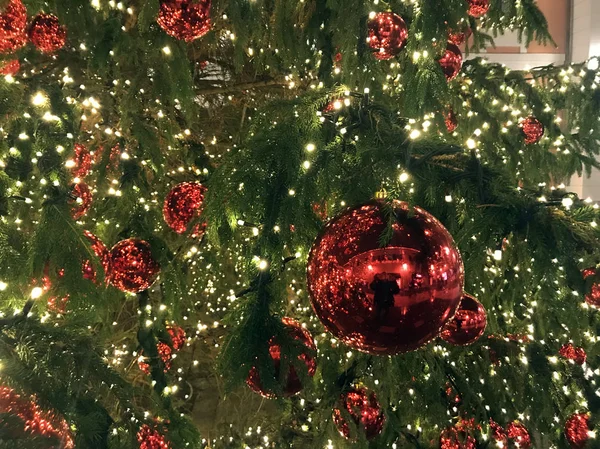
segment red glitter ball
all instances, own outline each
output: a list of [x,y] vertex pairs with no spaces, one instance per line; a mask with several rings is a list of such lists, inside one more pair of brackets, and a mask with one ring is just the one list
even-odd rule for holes
[[57,445],[52,444],[43,447],[50,449],[74,449],[74,440],[67,422],[59,415],[50,411],[42,410],[35,402],[35,397],[24,397],[18,394],[12,389],[5,386],[0,386],[0,414],[9,414],[18,418],[23,422],[23,432],[39,438],[46,438],[60,441]]
[[589,424],[590,415],[587,413],[577,413],[569,417],[565,424],[565,435],[572,449],[583,449],[590,438],[588,432],[590,431]]
[[529,433],[527,429],[523,424],[518,421],[512,421],[506,428],[506,433],[509,441],[513,443],[514,446],[520,449],[531,449],[531,438]]
[[483,335],[487,323],[486,312],[482,304],[474,297],[466,293],[464,293],[459,306],[454,316],[446,325],[440,334],[441,338],[447,342],[456,345],[468,345],[473,343]]
[[490,0],[467,0],[469,4],[468,14],[475,18],[479,18],[486,14],[490,7]]
[[163,216],[166,222],[176,233],[181,234],[185,232],[189,223],[201,213],[206,188],[197,182],[184,182],[173,187],[165,199],[163,207]]
[[71,194],[78,199],[69,201],[72,204],[71,209],[71,214],[73,219],[76,220],[80,219],[81,217],[85,215],[91,206],[93,197],[92,198],[92,193],[88,185],[83,182],[74,184]]
[[203,36],[209,32],[211,28],[210,10],[211,4],[210,0],[201,0],[197,3],[194,3],[190,0],[161,0],[160,9],[157,22],[162,29],[169,35],[177,39],[190,42]]
[[536,118],[531,116],[522,120],[519,125],[524,136],[526,144],[534,144],[540,141],[544,133],[544,125]]
[[[110,271],[110,254],[107,248],[99,238],[89,231],[85,230],[84,235],[88,240],[95,255],[99,258],[104,271],[106,277]],[[83,278],[96,282],[96,273],[91,262],[88,260],[83,262],[82,267]]]
[[52,53],[60,49],[65,45],[66,39],[66,28],[60,25],[58,18],[56,16],[49,14],[38,14],[31,24],[29,31],[29,40],[43,53]]
[[476,440],[468,432],[469,428],[460,424],[456,424],[458,425],[449,427],[443,430],[440,435],[440,449],[476,449]]
[[[345,438],[351,441],[356,441],[359,436],[352,430],[355,426],[358,432],[363,432],[366,438],[370,440],[376,437],[382,432],[385,421],[385,416],[374,392],[370,391],[364,387],[355,387],[341,395],[338,406],[333,411],[333,420],[340,434]],[[353,427],[348,421],[349,417],[354,424]]]
[[5,76],[9,75],[13,76],[17,74],[20,69],[20,63],[18,59],[14,59],[6,62],[0,66],[0,75],[5,75]]
[[452,43],[457,46],[463,45],[468,39],[472,34],[472,30],[469,26],[465,26],[463,31],[454,31],[451,29],[448,30],[448,41]]
[[585,300],[587,304],[595,308],[600,309],[600,284],[598,283],[594,283],[591,288],[591,289],[590,293],[586,295]]
[[596,268],[597,267],[591,267],[583,270],[582,273],[583,279],[587,279],[588,277],[595,276],[597,271]]
[[[299,341],[307,348],[307,351],[301,353],[298,357],[306,366],[308,376],[313,377],[316,371],[316,361],[313,355],[316,349],[312,336],[306,329],[302,328],[301,324],[292,318],[284,317],[282,321],[290,336]],[[294,366],[290,364],[288,369],[288,373],[286,383],[283,387],[283,394],[287,397],[295,395],[302,390],[303,386]],[[252,367],[248,375],[246,382],[253,391],[267,398],[271,398],[276,397],[274,393],[263,388],[257,367]],[[269,353],[273,363],[276,378],[279,378],[279,374],[281,369],[281,346],[272,338],[269,342]]]
[[389,204],[396,220],[391,226],[392,234],[388,244],[382,247],[379,240],[388,227],[388,216],[381,201],[373,201],[347,210],[329,222],[312,246],[307,269],[307,284],[314,311],[327,330],[347,345],[364,352],[391,355],[416,349],[436,337],[443,326],[454,314],[461,300],[463,283],[463,266],[460,254],[450,234],[438,220],[423,209],[398,201]]
[[139,430],[136,435],[139,446],[140,449],[170,449],[171,447],[169,443],[161,433],[156,430],[145,424]]
[[73,159],[74,165],[72,169],[72,175],[81,179],[85,177],[89,172],[91,167],[92,159],[91,155],[87,147],[78,143],[74,145],[74,150],[75,156]]
[[560,348],[559,353],[561,356],[567,359],[572,360],[579,365],[583,365],[586,361],[587,355],[584,349],[580,347],[575,347],[573,344],[569,343],[565,344]]
[[397,14],[390,12],[383,12],[378,14],[368,22],[368,42],[373,51],[374,56],[380,60],[384,60],[391,59],[401,51],[406,44],[408,36],[408,29],[402,17]]
[[443,72],[447,79],[449,81],[455,78],[461,70],[463,61],[462,57],[462,53],[459,48],[459,47],[452,43],[448,41],[444,55],[438,60]]
[[27,11],[21,0],[10,0],[0,15],[0,53],[11,53],[24,45],[27,39],[26,31],[27,19]]
[[[172,354],[173,350],[169,345],[163,342],[159,342],[157,345],[157,351],[159,356],[163,362],[164,366],[164,372],[167,373],[171,369],[172,363]],[[138,366],[141,371],[148,375],[151,373],[150,365],[147,361],[147,358],[143,356],[143,353],[140,353],[140,357],[138,359]]]
[[186,334],[184,330],[180,326],[174,325],[167,327],[167,331],[171,338],[173,349],[177,351],[181,349],[184,345],[186,341]]
[[452,108],[449,108],[447,112],[445,113],[444,117],[445,125],[447,129],[448,133],[453,133],[456,129],[458,127],[458,123],[457,118]]
[[152,285],[157,278],[160,272],[160,265],[153,259],[150,245],[145,241],[138,239],[128,239],[119,242],[110,250],[110,270],[109,279],[110,283],[118,289],[126,292],[137,293],[147,289]]
[[506,443],[507,439],[507,434],[504,428],[500,425],[490,418],[490,427],[492,431],[492,436],[494,440]]

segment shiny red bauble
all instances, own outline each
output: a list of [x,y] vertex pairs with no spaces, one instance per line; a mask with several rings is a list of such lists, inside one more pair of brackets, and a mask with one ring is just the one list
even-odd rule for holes
[[374,392],[370,391],[366,388],[362,387],[357,387],[345,392],[341,395],[338,406],[333,411],[333,420],[340,434],[345,438],[349,440],[354,441],[358,439],[358,432],[363,433],[366,439],[370,440],[376,437],[382,432],[385,421],[385,416]]
[[458,31],[448,30],[448,41],[452,43],[457,46],[463,45],[472,34],[472,29],[468,26],[464,26],[463,31]]
[[[311,335],[306,329],[302,328],[301,324],[292,318],[285,317],[281,320],[292,338],[302,343],[307,348],[297,357],[306,365],[306,374],[311,377],[316,373],[316,361],[314,355],[316,351],[316,347],[313,339]],[[303,386],[294,366],[290,364],[287,368],[287,376],[284,387],[282,388],[284,396],[288,397],[296,394],[302,390]],[[271,398],[275,397],[274,392],[266,390],[262,385],[258,369],[254,366],[250,371],[246,382],[251,389],[264,397]],[[269,342],[269,353],[273,363],[275,377],[279,378],[281,367],[281,348],[277,342],[272,338]]]
[[[437,336],[440,330],[454,314],[462,298],[463,266],[460,254],[450,234],[438,220],[423,209],[398,201],[387,203],[383,201],[373,201],[347,210],[329,222],[313,245],[308,262],[307,283],[314,311],[327,330],[347,345],[364,352],[391,355],[416,349]],[[394,222],[390,225],[391,237],[385,246],[380,245],[381,239],[388,227],[390,217]]]
[[[104,271],[105,276],[108,276],[110,271],[110,255],[109,251],[102,241],[99,238],[89,231],[85,230],[84,235],[88,240],[93,251],[100,261]],[[96,280],[96,273],[91,262],[87,260],[82,263],[82,268],[83,278],[94,281]]]
[[466,293],[464,293],[459,306],[454,316],[444,327],[440,335],[443,340],[454,345],[458,345],[462,346],[471,344],[478,340],[484,333],[487,323],[486,311],[482,304],[474,297]]
[[486,14],[490,7],[490,0],[467,0],[469,5],[468,12],[470,16],[475,18],[479,18]]
[[408,28],[402,17],[397,14],[390,12],[383,12],[375,15],[375,17],[368,22],[368,42],[373,51],[374,56],[378,59],[383,60],[391,59],[401,51],[406,44],[408,36]]
[[60,49],[65,45],[67,32],[65,27],[60,25],[59,19],[55,16],[50,14],[38,14],[31,23],[29,30],[29,38],[35,47],[43,53],[52,53]]
[[10,0],[0,13],[0,53],[12,53],[25,44],[27,39],[26,31],[27,19],[27,11],[21,0]]
[[476,449],[477,445],[475,438],[471,436],[468,428],[459,424],[455,426],[448,427],[440,433],[440,449]]
[[171,449],[171,445],[161,433],[157,430],[152,428],[148,425],[144,424],[139,430],[136,435],[137,440],[139,445],[139,449]]
[[461,69],[463,60],[461,51],[458,46],[448,41],[444,54],[438,61],[441,68],[448,81],[452,80],[457,76]]
[[186,341],[186,334],[183,328],[177,325],[167,326],[167,332],[169,333],[171,340],[173,349],[177,351],[181,349],[184,345]]
[[590,433],[589,423],[590,415],[587,413],[577,413],[569,417],[565,424],[565,435],[572,449],[581,449],[585,448],[587,443],[590,438],[589,431]]
[[17,74],[19,72],[21,65],[20,67],[20,62],[18,59],[14,59],[1,64],[0,65],[0,75],[4,75],[5,76],[9,75],[13,76]]
[[81,179],[85,177],[89,172],[91,167],[92,159],[91,154],[87,147],[78,143],[74,145],[74,155],[73,162],[74,164],[71,170],[73,175]]
[[586,361],[587,355],[584,349],[580,347],[577,347],[570,343],[569,343],[562,346],[559,351],[559,354],[566,359],[574,361],[576,364],[583,365]]
[[531,116],[522,120],[519,125],[521,129],[526,144],[534,144],[540,141],[544,133],[544,125],[536,118]]
[[444,120],[447,130],[450,134],[454,132],[458,126],[458,123],[457,118],[452,108],[449,108],[447,112],[444,115]]
[[91,207],[93,198],[91,190],[87,184],[83,182],[78,183],[74,184],[72,189],[71,194],[75,199],[70,200],[71,208],[71,215],[74,220],[78,220],[86,214]]
[[206,188],[197,182],[184,182],[173,187],[166,197],[163,206],[163,216],[167,224],[177,233],[181,234],[185,232],[189,223],[201,213]]
[[125,292],[137,293],[147,289],[155,282],[160,272],[160,267],[153,257],[150,245],[146,242],[142,240],[133,238],[118,242],[110,251],[110,267],[109,282],[118,289]]
[[518,421],[513,421],[507,425],[506,429],[506,433],[508,441],[513,443],[513,446],[520,449],[531,449],[531,438],[529,433],[527,429],[523,424]]
[[190,42],[203,36],[211,30],[211,21],[210,16],[211,0],[200,0],[197,2],[190,0],[161,0],[159,14],[157,20],[158,25],[169,35],[177,39]]
[[[172,363],[172,359],[173,349],[167,343],[161,342],[157,342],[157,351],[158,355],[161,359],[164,365],[164,372],[167,373],[171,369]],[[138,361],[138,366],[141,371],[148,375],[152,372],[147,358],[141,352]]]

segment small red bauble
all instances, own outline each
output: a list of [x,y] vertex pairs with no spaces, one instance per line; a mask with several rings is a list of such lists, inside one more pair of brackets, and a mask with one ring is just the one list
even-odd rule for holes
[[583,279],[587,279],[588,277],[595,276],[597,271],[596,268],[597,267],[591,267],[584,269],[582,272]]
[[448,41],[452,43],[457,46],[464,44],[468,38],[472,35],[472,30],[469,26],[465,26],[462,31],[456,31],[450,30],[448,32]]
[[378,14],[368,22],[368,42],[373,51],[374,56],[380,60],[384,60],[391,59],[401,51],[406,44],[408,36],[408,29],[402,17],[397,14],[390,12],[383,12]]
[[26,9],[21,0],[10,0],[0,15],[0,53],[11,53],[24,45],[27,39],[26,35],[27,13]]
[[[157,351],[159,356],[163,362],[164,366],[164,372],[167,373],[171,369],[172,363],[172,356],[173,350],[168,344],[160,341],[157,345]],[[138,359],[138,366],[141,371],[149,375],[151,371],[149,363],[147,361],[146,357],[141,353]]]
[[458,46],[448,41],[444,55],[438,60],[441,68],[448,81],[453,79],[457,76],[461,69],[463,60],[462,57],[462,53]]
[[441,338],[445,341],[454,345],[468,345],[473,343],[483,335],[487,323],[486,312],[482,304],[474,297],[466,293],[464,293],[459,306],[454,316],[445,326],[440,334]]
[[531,449],[531,438],[529,433],[527,429],[523,424],[518,421],[512,421],[506,428],[506,434],[509,441],[512,442],[515,447],[521,449]]
[[[54,412],[41,409],[39,405],[35,403],[35,397],[25,397],[18,394],[13,390],[5,386],[0,386],[0,414],[5,415],[9,415],[15,418],[14,424],[17,425],[17,419],[22,423],[23,429],[13,429],[16,432],[28,434],[36,438],[39,447],[47,447],[50,449],[73,449],[75,446],[74,439],[68,424],[63,417]],[[44,439],[48,439],[47,445],[44,445]],[[12,429],[6,428],[5,430],[12,433]],[[60,442],[59,446],[54,445],[55,442]],[[6,424],[10,421],[6,419]]]
[[590,430],[588,422],[591,416],[587,413],[577,413],[568,418],[565,424],[565,435],[572,449],[583,449],[590,438],[589,434]]
[[210,31],[211,27],[210,10],[211,4],[211,0],[200,0],[198,3],[194,3],[190,0],[161,0],[160,9],[157,22],[162,29],[169,35],[177,39],[190,42],[203,36]]
[[540,141],[544,133],[544,125],[536,118],[531,116],[522,120],[519,125],[524,136],[526,144],[534,144]]
[[[463,266],[460,254],[450,234],[438,220],[423,209],[398,201],[387,204],[382,201],[373,201],[347,210],[329,222],[313,245],[308,262],[307,283],[312,305],[316,314],[325,327],[344,343],[363,352],[391,355],[416,349],[436,337],[443,326],[454,314],[462,296]],[[380,240],[388,225],[387,206],[395,219],[391,227],[391,238],[386,246],[382,246]]]
[[475,18],[479,18],[486,14],[490,7],[490,0],[467,0],[469,4],[468,14]]
[[174,350],[178,351],[184,346],[186,339],[186,334],[184,330],[180,326],[174,325],[167,327],[167,331],[171,338],[172,345]]
[[468,429],[464,428],[460,425],[449,427],[443,430],[440,435],[440,449],[476,449],[476,441],[474,437],[469,434]]
[[[89,231],[85,230],[83,235],[87,238],[94,253],[99,259],[102,265],[106,278],[110,271],[110,254],[107,248],[99,238]],[[82,263],[82,272],[84,278],[95,282],[96,278],[96,273],[91,262],[87,260]]]
[[60,49],[65,45],[66,39],[66,28],[60,25],[58,18],[56,16],[49,14],[38,14],[31,24],[29,31],[29,38],[35,47],[43,53],[52,53]]
[[18,59],[14,59],[6,62],[0,66],[0,75],[8,76],[9,75],[13,76],[17,74],[20,69],[20,63]]
[[201,213],[206,188],[197,182],[184,182],[173,187],[165,199],[163,207],[163,216],[167,224],[177,233],[181,234],[185,232],[190,221]]
[[171,445],[159,431],[145,424],[139,430],[136,435],[139,446],[140,449],[170,449]]
[[[356,441],[358,436],[353,430],[354,427],[360,432],[364,433],[366,439],[370,440],[376,437],[382,432],[385,421],[385,416],[374,392],[370,391],[366,388],[362,387],[356,387],[342,394],[340,398],[339,404],[333,411],[333,421],[341,435],[345,438],[352,441]],[[350,424],[347,419],[348,415],[354,425]]]
[[583,365],[586,361],[587,355],[584,349],[580,347],[575,347],[573,344],[569,343],[562,346],[559,351],[559,354],[563,357],[567,359],[572,360],[579,365]]
[[[585,296],[585,300],[587,304],[595,308],[600,309],[600,283],[594,282],[591,287],[589,293]],[[584,279],[597,275],[596,267],[590,267],[582,271],[582,275]]]
[[458,122],[455,114],[452,108],[449,108],[447,112],[445,113],[444,117],[445,125],[447,129],[448,133],[453,133],[456,129],[458,126]]
[[[290,335],[296,340],[301,342],[308,350],[301,353],[298,357],[306,366],[308,376],[313,377],[316,371],[316,362],[314,355],[316,348],[311,334],[305,329],[295,320],[287,317],[283,317],[282,321]],[[294,366],[289,365],[286,383],[283,389],[283,394],[287,397],[292,396],[300,392],[303,386]],[[246,382],[253,391],[265,397],[270,398],[275,397],[274,393],[263,388],[258,370],[255,366],[250,371]],[[269,353],[273,363],[276,378],[279,378],[281,367],[281,348],[272,338],[269,342]]]
[[85,215],[91,206],[93,198],[91,190],[86,183],[81,182],[74,185],[72,189],[71,195],[77,199],[71,201],[71,214],[73,219],[76,220],[80,219],[81,217]]
[[118,289],[126,292],[137,293],[147,289],[152,285],[157,278],[160,272],[160,265],[153,259],[150,245],[146,242],[142,240],[133,238],[118,242],[110,251],[110,264],[111,266],[109,278],[110,283]]
[[73,176],[83,179],[88,174],[91,167],[92,159],[91,155],[87,147],[78,143],[74,145],[74,154],[72,172]]

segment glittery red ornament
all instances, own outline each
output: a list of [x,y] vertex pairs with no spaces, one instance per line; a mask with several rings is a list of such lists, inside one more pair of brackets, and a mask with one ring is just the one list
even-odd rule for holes
[[10,0],[0,15],[0,53],[11,53],[24,45],[27,39],[26,31],[27,17],[27,11],[21,0]]
[[20,63],[18,59],[14,59],[6,62],[0,65],[0,75],[4,75],[5,76],[9,75],[13,76],[17,74],[20,69]]
[[476,449],[476,439],[470,434],[470,430],[472,429],[470,421],[462,421],[455,425],[448,427],[441,432],[440,437],[440,449]]
[[160,272],[160,265],[153,259],[150,245],[146,242],[142,240],[133,238],[118,242],[110,251],[110,267],[109,279],[110,283],[118,289],[126,292],[137,293],[147,289],[152,285],[157,278]]
[[84,182],[81,182],[74,184],[74,185],[70,194],[77,199],[73,200],[70,200],[71,205],[71,214],[73,219],[76,220],[80,219],[81,217],[85,215],[91,206],[93,198],[92,193],[88,185]]
[[524,136],[526,144],[534,144],[540,141],[544,133],[544,125],[536,118],[531,116],[522,120],[519,125]]
[[347,210],[329,222],[312,247],[307,268],[308,289],[315,312],[326,328],[344,343],[358,350],[374,354],[394,354],[414,350],[437,336],[441,328],[454,314],[462,296],[463,267],[460,255],[450,234],[437,219],[419,207],[410,208],[406,203],[395,201],[389,204],[389,211],[393,213],[394,222],[391,226],[391,237],[387,245],[382,246],[380,240],[388,225],[387,204],[381,201],[373,201]]
[[462,53],[458,46],[448,41],[444,55],[438,60],[443,72],[447,79],[449,81],[455,78],[461,70],[463,61],[462,57]]
[[196,4],[190,0],[161,0],[160,9],[157,22],[162,29],[169,35],[177,39],[190,42],[203,36],[210,31],[211,27],[210,10],[211,4],[210,0],[200,0]]
[[507,439],[507,434],[505,429],[500,425],[490,418],[490,428],[492,431],[492,438],[497,441],[499,442],[506,443]]
[[572,360],[579,365],[583,365],[586,361],[587,355],[584,349],[580,347],[575,347],[573,344],[569,343],[562,346],[559,351],[559,354],[563,357],[567,359]]
[[375,15],[375,17],[368,22],[368,42],[373,51],[374,56],[380,60],[384,60],[391,59],[401,51],[406,44],[408,36],[408,29],[403,19],[397,14],[390,12],[383,12]]
[[[600,283],[596,281],[591,285],[589,293],[585,297],[586,303],[592,307],[600,309]],[[596,267],[591,267],[583,270],[582,273],[583,278],[586,279],[597,275],[597,271]]]
[[472,34],[472,29],[468,26],[464,26],[463,31],[454,31],[450,29],[448,31],[448,41],[452,43],[457,46],[464,44]]
[[[316,348],[311,334],[292,318],[284,317],[282,321],[290,336],[304,345],[308,349],[301,353],[298,357],[306,366],[306,372],[310,377],[314,376],[316,369],[316,362],[314,355]],[[294,366],[290,364],[288,368],[288,373],[286,383],[283,387],[283,394],[287,397],[292,396],[300,392],[303,386]],[[246,381],[249,387],[255,392],[265,397],[270,398],[276,397],[273,392],[265,390],[262,385],[259,373],[257,367],[252,367]],[[269,353],[273,362],[275,377],[279,378],[281,367],[281,348],[273,338],[269,342]]]
[[83,179],[88,174],[91,167],[92,159],[91,155],[87,147],[78,143],[74,145],[74,157],[73,159],[74,165],[72,168],[72,172],[73,176]]
[[507,425],[506,430],[506,434],[509,442],[511,442],[514,447],[521,449],[531,449],[531,438],[529,433],[527,429],[523,424],[518,421],[513,421]]
[[[25,397],[16,393],[14,390],[5,386],[0,386],[0,414],[9,415],[21,421],[22,425],[22,429],[14,429],[14,432],[20,432],[35,437],[38,441],[38,447],[42,447],[43,439],[48,439],[48,444],[43,446],[49,449],[72,449],[75,447],[74,440],[68,424],[64,418],[54,412],[41,409],[35,402],[35,397]],[[13,429],[4,428],[3,430],[10,432],[12,434]],[[52,444],[58,441],[58,445]],[[16,419],[14,424],[17,425]]]
[[58,18],[56,16],[49,14],[38,14],[31,23],[29,30],[29,38],[35,47],[43,53],[52,53],[60,49],[65,45],[66,39],[66,28],[60,25]]
[[596,267],[591,267],[587,268],[582,271],[582,275],[583,279],[587,279],[588,277],[595,276],[597,272]]
[[453,133],[456,129],[458,126],[458,122],[455,114],[452,108],[449,108],[447,112],[445,113],[444,117],[445,125],[447,129],[448,133]]
[[589,434],[590,430],[588,422],[591,416],[587,413],[577,413],[569,417],[565,424],[565,435],[572,449],[582,449],[586,447],[586,444],[590,438]]
[[180,326],[174,325],[167,327],[167,331],[171,338],[173,349],[177,351],[181,349],[184,345],[186,341],[186,334],[184,330]]
[[201,213],[206,188],[197,182],[184,182],[173,187],[166,197],[163,206],[163,215],[166,222],[175,232],[181,234],[185,232],[190,221],[191,221]]
[[346,392],[341,395],[338,406],[333,411],[333,421],[341,435],[348,440],[354,441],[358,439],[357,431],[363,433],[368,441],[374,438],[382,432],[385,421],[385,416],[374,392],[370,391],[364,387],[355,387]]
[[469,4],[468,14],[475,18],[479,18],[486,14],[490,7],[490,0],[467,0]]
[[[93,252],[99,259],[103,268],[105,277],[107,277],[110,271],[110,254],[107,248],[99,238],[89,231],[85,230],[84,235],[90,243]],[[85,260],[82,265],[82,269],[83,277],[94,282],[96,281],[96,273],[90,260]]]
[[[167,373],[171,369],[172,365],[172,356],[173,350],[167,343],[161,342],[157,342],[157,350],[158,354],[162,361],[164,365],[164,372]],[[150,366],[148,362],[146,356],[145,358],[142,352],[138,359],[138,366],[140,370],[149,375],[151,372]]]
[[152,428],[145,424],[139,429],[136,436],[140,449],[171,449],[171,445],[161,433],[157,430]]
[[454,316],[445,326],[439,336],[445,341],[454,345],[468,345],[473,343],[483,335],[487,323],[486,312],[482,304],[474,297],[466,293],[464,293],[459,306]]

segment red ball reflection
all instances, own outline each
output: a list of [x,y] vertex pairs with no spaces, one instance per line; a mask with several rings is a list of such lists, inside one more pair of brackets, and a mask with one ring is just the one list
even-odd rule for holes
[[307,277],[311,301],[316,314],[327,329],[344,343],[361,351],[376,354],[394,354],[414,350],[438,335],[440,328],[453,316],[462,296],[463,276],[462,260],[450,234],[438,220],[419,207],[410,208],[406,203],[396,201],[390,204],[394,217],[391,240],[382,248],[379,240],[386,229],[388,218],[384,211],[384,202],[373,201],[344,212],[329,223],[314,244],[309,258]]
[[382,410],[375,394],[364,387],[354,388],[342,394],[340,398],[341,404],[333,410],[333,421],[342,436],[354,442],[357,438],[351,427],[344,415],[348,415],[360,432],[364,432],[366,438],[369,440],[374,438],[382,432],[385,421],[385,416]]
[[458,309],[454,317],[445,326],[440,335],[443,340],[454,345],[468,345],[473,343],[483,335],[487,324],[486,311],[482,304],[474,297],[466,293],[464,293]]

